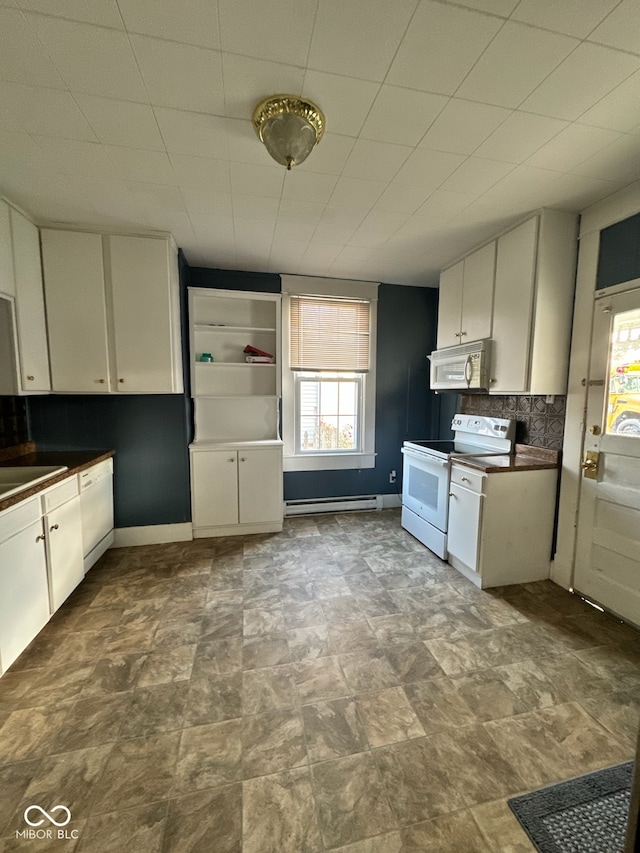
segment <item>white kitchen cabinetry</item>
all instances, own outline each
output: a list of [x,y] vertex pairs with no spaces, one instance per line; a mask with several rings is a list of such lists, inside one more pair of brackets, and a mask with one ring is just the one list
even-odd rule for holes
[[491,320],[495,267],[495,241],[482,247],[442,272],[440,280],[437,340],[437,348],[441,349],[456,345],[490,337],[492,329]]
[[559,211],[545,210],[498,238],[494,298],[492,363],[490,392],[498,394],[530,393],[539,395],[564,394],[566,390],[577,254],[577,216]]
[[41,233],[53,390],[65,393],[103,393],[160,394],[179,393],[183,390],[180,341],[178,285],[175,247],[170,239],[162,237],[113,235],[55,229],[42,229]]
[[245,532],[252,533],[273,531],[282,527],[282,446],[245,446],[238,448],[229,446],[224,449],[198,448],[191,451],[193,519],[194,537],[228,535]]
[[[194,537],[277,531],[282,529],[282,445],[279,428],[280,419],[279,406],[281,387],[280,367],[275,361],[280,350],[281,296],[276,294],[189,288],[189,299],[191,371],[195,440],[191,446],[192,510]],[[247,363],[244,349],[248,345],[273,355],[273,363]]]
[[43,521],[45,530],[51,613],[55,612],[84,578],[84,572],[82,546],[82,526],[77,477],[71,477],[42,492]]
[[47,343],[47,335],[38,229],[21,213],[0,199],[0,394],[14,395],[47,392],[51,389]]
[[49,620],[50,609],[45,546],[40,504],[40,498],[36,496],[0,513],[0,675],[10,666]]
[[536,581],[549,577],[556,491],[557,469],[537,468],[533,470],[512,470],[489,473],[480,473],[461,462],[452,464],[449,503],[448,562],[481,588]]

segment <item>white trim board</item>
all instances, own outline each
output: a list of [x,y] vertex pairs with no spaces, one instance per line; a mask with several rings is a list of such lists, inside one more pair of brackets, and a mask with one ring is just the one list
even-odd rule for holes
[[115,540],[112,548],[154,544],[162,544],[181,541],[189,541],[193,539],[192,528],[192,523],[183,523],[120,528],[115,528]]

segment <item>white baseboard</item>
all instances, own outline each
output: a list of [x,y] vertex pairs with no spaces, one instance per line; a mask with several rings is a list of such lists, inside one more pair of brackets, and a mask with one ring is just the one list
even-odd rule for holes
[[192,527],[191,523],[179,523],[175,524],[153,525],[115,529],[115,539],[113,548],[155,544],[161,544],[182,541],[189,541],[193,539]]
[[282,531],[283,527],[282,519],[274,522],[253,523],[230,525],[199,527],[193,528],[193,538],[212,538],[224,536],[237,536],[247,534],[273,533]]

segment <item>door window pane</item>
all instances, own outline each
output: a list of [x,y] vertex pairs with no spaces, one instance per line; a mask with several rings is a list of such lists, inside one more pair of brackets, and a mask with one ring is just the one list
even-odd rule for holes
[[640,309],[614,314],[611,335],[609,365],[608,405],[605,431],[610,434],[632,437],[640,437]]

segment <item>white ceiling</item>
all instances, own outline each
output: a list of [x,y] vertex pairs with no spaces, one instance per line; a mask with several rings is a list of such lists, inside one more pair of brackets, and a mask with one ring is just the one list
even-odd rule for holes
[[[404,284],[435,285],[440,267],[530,211],[546,205],[577,211],[640,177],[640,0],[229,0],[0,0],[0,191],[39,220],[170,230],[192,265],[375,280]],[[326,114],[327,134],[303,165],[289,173],[272,161],[254,133],[250,120],[254,105],[265,96],[284,92],[305,95],[318,103]]]

